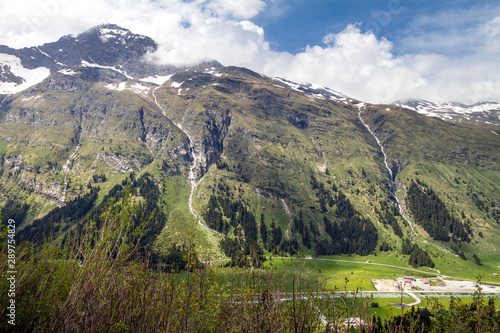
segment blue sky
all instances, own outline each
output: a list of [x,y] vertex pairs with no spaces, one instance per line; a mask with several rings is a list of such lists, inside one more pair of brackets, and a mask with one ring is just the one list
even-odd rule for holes
[[500,5],[499,1],[361,0],[120,0],[111,2],[106,0],[20,0],[7,4],[0,2],[0,43],[15,47],[30,46],[53,41],[66,34],[76,34],[98,24],[115,23],[141,34],[154,38],[160,46],[157,52],[148,56],[147,60],[165,64],[184,65],[195,64],[204,59],[215,59],[226,65],[242,66],[270,76],[282,77],[301,83],[310,82],[329,87],[354,98],[373,103],[389,103],[398,99],[419,98],[438,102],[455,101],[471,104],[480,101],[500,101]]
[[484,21],[492,19],[499,14],[497,1],[462,1],[458,0],[450,1],[408,0],[353,0],[349,1],[329,0],[289,0],[269,3],[270,10],[262,12],[251,21],[264,28],[268,40],[275,49],[294,53],[301,52],[306,45],[315,45],[320,44],[325,32],[341,32],[348,24],[358,24],[362,33],[372,32],[379,38],[386,38],[394,43],[394,50],[398,55],[407,52],[439,52],[450,54],[465,51],[461,49],[444,48],[439,45],[430,45],[424,48],[416,46],[406,45],[405,39],[413,35],[427,35],[432,36],[438,34],[451,36],[462,33]]
[[[349,24],[359,23],[363,27],[371,27],[382,28],[382,24],[378,23],[377,18],[384,24],[383,16],[379,16],[377,11],[395,12],[393,8],[389,11],[387,1],[355,0],[351,1],[317,0],[313,1],[301,0],[286,1],[286,5],[281,2],[269,11],[264,11],[252,21],[264,28],[268,39],[277,50],[295,53],[299,52],[307,45],[315,45],[320,44],[325,32],[340,32]],[[373,10],[374,17],[370,16]],[[397,9],[400,13],[400,5]],[[397,17],[393,15],[393,20]]]

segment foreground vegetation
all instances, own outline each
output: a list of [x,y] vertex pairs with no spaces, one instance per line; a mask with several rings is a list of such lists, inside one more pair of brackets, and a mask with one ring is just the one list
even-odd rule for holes
[[[363,320],[361,330],[371,332],[401,331],[468,332],[497,332],[500,318],[492,302],[484,300],[479,292],[468,305],[455,299],[447,307],[439,303],[431,304],[429,309],[414,309],[384,320],[373,316],[374,312],[367,310],[377,303],[369,298],[361,298],[358,290],[348,295],[347,291],[338,293],[324,292],[318,283],[313,293],[307,283],[300,261],[289,267],[288,276],[276,277],[277,271],[269,267],[265,268],[228,269],[224,276],[198,261],[193,243],[182,246],[183,274],[167,273],[149,268],[147,262],[136,260],[140,252],[138,247],[144,226],[135,224],[133,217],[139,207],[128,194],[119,201],[110,201],[97,223],[88,223],[82,232],[66,239],[63,245],[48,241],[38,249],[26,243],[17,247],[16,260],[17,277],[16,286],[16,325],[12,326],[6,322],[6,306],[0,311],[2,331],[27,332],[150,332],[293,332],[346,331],[356,317]],[[0,283],[1,304],[6,304],[9,285],[5,278]],[[7,252],[3,246],[0,261],[3,271],[7,271]],[[291,284],[291,291],[284,284],[285,279]]]

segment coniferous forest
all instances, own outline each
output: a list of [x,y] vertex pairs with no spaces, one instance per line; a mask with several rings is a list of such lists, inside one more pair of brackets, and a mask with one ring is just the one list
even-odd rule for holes
[[240,258],[257,252],[260,257],[263,248],[272,253],[281,253],[292,255],[298,252],[302,246],[307,249],[315,249],[316,255],[351,254],[365,255],[374,252],[378,241],[378,232],[372,222],[359,214],[346,196],[333,183],[332,190],[327,189],[325,185],[312,176],[311,183],[316,192],[322,212],[332,214],[324,214],[323,222],[327,237],[321,237],[317,222],[312,220],[304,210],[299,210],[292,219],[291,226],[292,236],[289,240],[284,237],[281,228],[273,221],[266,221],[262,213],[258,225],[254,215],[243,202],[231,199],[232,195],[229,186],[222,180],[218,183],[217,190],[212,193],[206,207],[204,218],[211,228],[226,235],[221,242],[221,246],[227,256],[233,258]]
[[264,261],[262,244],[259,241],[259,229],[254,215],[242,201],[231,201],[229,187],[224,182],[220,182],[218,186],[219,194],[213,193],[209,199],[204,217],[209,227],[225,235],[224,239],[221,240],[220,245],[226,256],[231,257],[231,265],[242,267],[248,265],[254,265],[259,266]]
[[445,204],[431,188],[424,183],[417,180],[417,182],[412,181],[407,193],[408,206],[416,222],[420,224],[429,235],[434,239],[446,242],[451,240],[458,241],[470,242],[471,229],[469,224],[460,221],[448,211]]
[[433,268],[434,267],[434,263],[426,251],[419,248],[418,244],[413,243],[408,239],[404,239],[401,252],[405,255],[409,255],[409,264],[414,267],[418,267],[425,266]]
[[352,205],[348,198],[339,190],[333,199],[335,205],[334,216],[335,216],[333,221],[325,215],[323,221],[326,232],[330,238],[323,238],[316,244],[315,253],[318,255],[330,255],[343,253],[365,255],[374,251],[378,241],[378,234],[377,230],[371,221],[361,216]]

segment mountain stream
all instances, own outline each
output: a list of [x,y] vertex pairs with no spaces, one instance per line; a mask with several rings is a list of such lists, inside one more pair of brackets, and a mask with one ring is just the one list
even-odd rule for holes
[[193,197],[194,191],[198,184],[195,174],[195,169],[198,162],[198,158],[194,148],[193,140],[187,131],[183,128],[182,124],[174,122],[167,116],[165,111],[158,102],[155,93],[156,90],[162,86],[159,86],[152,90],[152,95],[156,104],[162,111],[164,116],[168,119],[177,127],[188,137],[190,150],[190,154],[193,161],[190,167],[188,177],[191,187],[191,189],[188,201],[188,205],[191,213],[195,218],[200,226],[208,230],[209,229],[201,220],[197,214],[193,206]]
[[380,148],[384,158],[384,164],[388,172],[390,178],[391,184],[391,191],[396,201],[400,214],[410,227],[411,229],[410,239],[412,239],[414,231],[412,223],[407,219],[403,213],[401,205],[397,195],[396,196],[395,179],[392,170],[389,166],[387,162],[387,156],[384,150],[384,148],[380,141],[373,131],[370,129],[369,125],[365,123],[361,116],[361,110],[364,106],[364,103],[361,103],[357,106],[359,110],[358,117],[362,123],[368,131],[375,139],[377,143]]

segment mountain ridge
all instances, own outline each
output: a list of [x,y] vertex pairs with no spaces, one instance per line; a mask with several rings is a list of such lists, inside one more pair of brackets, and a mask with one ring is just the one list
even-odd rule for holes
[[[86,66],[96,66],[107,67],[126,75],[139,78],[170,75],[189,68],[154,64],[145,61],[146,55],[157,50],[157,43],[149,37],[142,35],[134,34],[129,30],[113,24],[103,24],[92,28],[75,36],[69,35],[61,37],[58,41],[28,48],[14,49],[4,45],[0,45],[0,94],[7,94],[16,93],[42,81],[51,73],[58,71],[71,72],[73,67]],[[205,61],[199,66],[210,65],[214,67],[221,67],[217,61]],[[22,77],[23,73],[27,77]]]
[[427,116],[437,117],[443,120],[463,122],[463,121],[474,122],[480,122],[486,124],[497,126],[500,126],[500,103],[492,102],[479,102],[469,105],[455,102],[441,103],[436,103],[424,100],[408,99],[410,100],[400,100],[391,104],[394,105],[406,108]]
[[[58,41],[37,46],[14,49],[4,45],[0,45],[0,55],[5,57],[0,59],[0,81],[4,84],[9,82],[19,85],[26,79],[14,74],[11,69],[16,66],[16,59],[10,58],[6,59],[5,55],[18,58],[22,67],[28,70],[34,70],[44,68],[48,69],[52,72],[62,70],[71,70],[71,66],[81,66],[82,64],[114,67],[115,69],[136,78],[141,78],[170,75],[180,71],[192,69],[199,66],[182,67],[163,65],[158,65],[145,61],[144,57],[157,50],[158,44],[152,39],[144,35],[135,34],[127,29],[114,24],[107,23],[93,27],[77,35],[68,35],[61,37]],[[442,103],[436,103],[423,100],[408,99],[395,101],[391,104],[405,107],[420,113],[449,120],[458,114],[473,114],[481,112],[490,114],[480,117],[492,121],[498,126],[498,112],[500,112],[500,103],[492,102],[480,102],[470,105],[452,102]],[[198,66],[211,65],[216,68],[223,66],[215,60],[206,60]],[[284,79],[290,86],[319,87],[313,84],[298,84]],[[0,93],[5,94],[21,91],[30,86],[25,86],[21,89],[7,90],[0,89]],[[39,80],[33,80],[34,84],[39,83]],[[334,92],[340,96],[347,97],[340,93]],[[100,59],[96,63],[95,59]],[[65,52],[61,52],[64,48]]]

